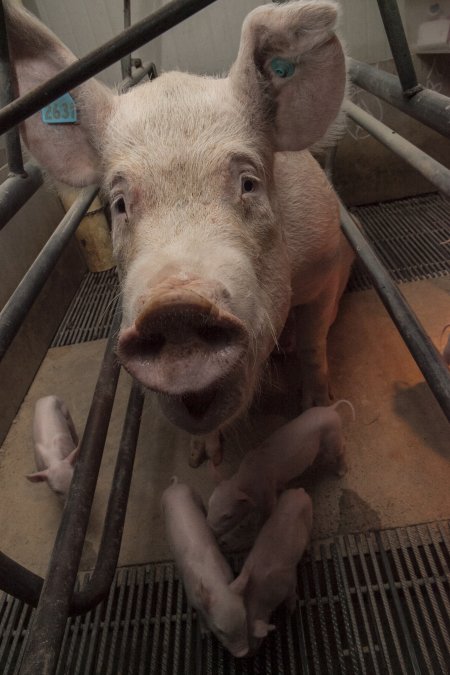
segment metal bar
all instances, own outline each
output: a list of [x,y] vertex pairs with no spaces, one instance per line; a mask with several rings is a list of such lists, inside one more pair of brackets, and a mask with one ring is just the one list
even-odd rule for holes
[[329,616],[333,630],[339,665],[339,672],[343,675],[347,673],[339,623],[335,605],[336,601],[333,590],[331,580],[330,570],[331,564],[329,567],[325,546],[321,544],[320,548],[321,558],[323,561],[323,568],[325,579],[326,590],[328,599],[330,613]]
[[80,447],[80,453],[76,464],[69,494],[55,542],[41,595],[31,628],[22,666],[20,671],[21,675],[49,675],[55,673],[66,620],[68,615],[95,489],[120,370],[114,350],[117,333],[120,325],[120,314],[117,312],[114,319]]
[[52,78],[33,90],[4,107],[0,112],[0,134],[37,112],[64,93],[74,88],[123,57],[131,51],[152,40],[215,1],[216,0],[172,0],[172,1],[75,62]]
[[29,161],[25,166],[23,175],[13,175],[8,177],[0,186],[0,231],[43,183],[43,177],[40,168]]
[[[129,53],[121,59],[121,66],[122,78],[131,77],[132,69],[132,64],[131,53]],[[124,0],[123,4],[124,24],[124,29],[130,28],[131,24],[131,4],[130,0]]]
[[27,569],[0,551],[0,586],[1,590],[11,595],[32,606],[36,606],[40,593],[43,581],[42,578]]
[[426,88],[422,89],[413,97],[408,99],[404,95],[399,80],[396,76],[349,57],[348,62],[350,78],[354,84],[377,96],[446,137],[450,137],[450,98],[446,96]]
[[125,79],[121,84],[119,88],[119,93],[125,93],[129,89],[134,86],[138,83],[148,75],[150,81],[157,77],[157,70],[155,65],[152,61],[151,63],[147,64],[136,70],[133,75]]
[[432,391],[448,420],[450,421],[450,373],[437,350],[428,336],[401,292],[375,253],[354,219],[341,204],[341,226],[347,238],[357,253],[367,270],[380,297]]
[[86,586],[72,597],[71,614],[85,612],[99,602],[107,595],[115,574],[124,525],[136,449],[144,400],[144,395],[139,384],[133,380],[118,453],[99,551],[94,570]]
[[416,169],[445,195],[450,197],[450,170],[435,160],[401,136],[396,132],[350,101],[346,100],[343,106],[343,110],[359,125],[365,129],[380,142],[399,156]]
[[[6,22],[3,2],[0,0],[0,109],[14,100],[14,94],[12,84],[12,74],[6,28]],[[19,133],[17,127],[13,127],[5,136],[7,160],[10,174],[24,176],[25,172],[24,168]]]
[[389,588],[389,584],[385,582],[382,576],[382,570],[379,564],[372,540],[373,533],[369,533],[366,537],[367,546],[373,571],[375,575],[376,583],[378,587],[378,599],[381,599],[381,604],[383,608],[385,629],[388,633],[390,646],[394,647],[392,655],[397,657],[397,662],[394,669],[390,671],[393,675],[400,673],[404,675],[411,675],[405,660],[402,646],[397,628],[392,611],[391,605],[385,588]]
[[345,570],[344,562],[338,540],[335,539],[335,543],[331,544],[330,549],[335,570],[336,579],[343,618],[343,624],[345,628],[345,633],[347,638],[348,648],[351,658],[353,671],[365,675],[366,671],[361,641],[356,621],[352,604],[352,600]]
[[[372,659],[371,668],[375,675],[380,675],[380,672],[372,635],[371,627],[368,618],[358,574],[356,570],[355,561],[356,553],[353,552],[353,548],[356,548],[356,543],[352,548],[350,535],[346,535],[343,541],[344,548],[347,554],[347,558],[351,572],[353,584],[358,601],[367,640],[368,648]],[[376,622],[373,620],[375,630],[376,632]],[[369,592],[367,589],[367,593],[369,596]],[[369,598],[368,603],[371,602]]]
[[0,313],[0,362],[10,345],[37,296],[44,285],[70,238],[75,231],[89,206],[97,193],[98,187],[92,186],[83,190],[57,227],[17,287]]
[[[397,576],[401,584],[404,598],[409,611],[410,622],[414,628],[415,638],[419,645],[426,666],[429,672],[433,672],[433,668],[427,646],[427,641],[424,637],[421,624],[425,624],[429,630],[429,634],[432,641],[435,636],[429,620],[426,607],[422,598],[408,553],[400,539],[398,531],[395,532],[398,544],[393,540],[393,533],[387,530],[386,534],[388,541]],[[406,577],[401,558],[402,558],[406,566],[411,582],[411,587]],[[421,609],[420,619],[414,605],[414,600],[418,601]]]
[[379,553],[387,576],[389,587],[402,631],[406,644],[412,670],[416,675],[420,675],[421,671],[417,658],[413,642],[402,607],[397,589],[395,585],[393,574],[379,532],[375,532],[375,536]]
[[[322,672],[321,667],[321,661],[316,640],[316,632],[314,628],[314,623],[312,609],[311,596],[309,586],[309,581],[305,564],[300,566],[301,576],[302,596],[304,597],[308,631],[309,633],[309,640],[304,639],[305,645],[309,643],[312,653],[312,661],[314,672],[318,675]],[[323,639],[328,640],[328,634],[325,634]],[[312,551],[311,556],[312,558],[313,553]]]
[[422,87],[418,83],[408,44],[404,30],[402,21],[396,0],[377,0],[379,9],[394,60],[402,87],[404,96],[409,97],[414,96]]

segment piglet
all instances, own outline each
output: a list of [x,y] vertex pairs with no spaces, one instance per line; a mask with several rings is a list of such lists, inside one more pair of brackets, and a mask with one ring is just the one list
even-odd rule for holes
[[50,488],[59,496],[66,498],[68,494],[78,451],[78,438],[72,418],[64,401],[56,396],[51,395],[41,398],[36,402],[33,423],[33,436],[36,464],[38,471],[26,476],[32,482],[47,481]]
[[231,585],[232,589],[243,595],[247,613],[250,651],[254,651],[261,641],[275,626],[269,622],[272,612],[284,602],[291,612],[295,609],[297,582],[297,566],[309,543],[312,527],[312,501],[303,488],[288,490],[282,493],[273,512],[262,528],[249,554],[239,575]]
[[268,517],[275,505],[277,493],[284,489],[287,483],[300,475],[315,462],[329,467],[339,475],[343,475],[346,469],[341,419],[336,409],[342,402],[350,405],[354,417],[353,406],[347,401],[341,400],[331,406],[311,408],[293,420],[279,428],[264,442],[258,448],[247,453],[241,463],[238,470],[230,479],[221,481],[209,499],[207,521],[220,543],[230,549],[240,547],[233,545],[230,534],[242,521],[247,521],[252,514],[258,515],[262,520]]
[[173,477],[171,485],[162,494],[162,508],[170,547],[181,576],[189,602],[195,609],[200,617],[204,630],[206,625],[235,657],[243,657],[248,653],[247,620],[242,596],[230,589],[230,584],[233,579],[232,571],[220,551],[213,535],[207,524],[203,505],[200,499],[188,485],[178,483],[177,479]]

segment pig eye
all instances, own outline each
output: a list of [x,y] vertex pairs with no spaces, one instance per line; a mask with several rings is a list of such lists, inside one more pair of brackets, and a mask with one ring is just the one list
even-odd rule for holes
[[115,213],[120,214],[127,214],[126,206],[124,198],[120,196],[113,201],[111,206]]
[[255,180],[248,177],[242,177],[241,182],[241,187],[242,193],[250,193],[255,191],[256,189],[256,182]]

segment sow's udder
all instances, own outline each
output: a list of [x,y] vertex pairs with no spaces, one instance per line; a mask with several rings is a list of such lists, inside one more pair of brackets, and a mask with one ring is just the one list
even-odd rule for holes
[[149,300],[144,304],[133,325],[122,329],[118,344],[118,356],[129,373],[148,388],[160,394],[160,403],[167,417],[176,425],[192,433],[206,433],[215,429],[224,421],[233,415],[241,403],[242,367],[247,356],[249,340],[247,330],[239,319],[228,311],[198,292],[198,283],[194,290],[187,285],[181,288],[167,289],[167,284],[161,292],[153,292]]

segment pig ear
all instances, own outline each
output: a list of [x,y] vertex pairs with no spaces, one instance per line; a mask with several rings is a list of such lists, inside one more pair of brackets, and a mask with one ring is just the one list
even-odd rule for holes
[[30,474],[27,474],[26,477],[30,482],[43,482],[48,480],[48,469],[46,469],[41,471]]
[[69,464],[73,466],[75,463],[78,457],[79,449],[79,447],[77,447],[72,451],[70,453],[66,459],[69,463]]
[[[97,141],[106,118],[111,112],[114,96],[109,90],[97,81],[91,80],[70,91],[75,104],[77,123],[49,124],[43,122],[41,112],[34,114],[21,125],[21,131],[25,143],[36,160],[58,180],[77,187],[97,182],[99,178],[99,157],[93,140]],[[22,95],[38,86],[75,61],[75,57],[53,33],[20,5],[10,2],[5,2],[10,50],[17,94]]]
[[220,484],[224,479],[225,481],[225,477],[221,474],[216,465],[214,465],[213,461],[210,459],[207,464],[208,466],[208,471],[212,479],[216,484]]
[[256,503],[248,494],[241,490],[238,490],[236,494],[236,498],[240,501],[245,501],[249,502],[254,508],[258,507]]
[[242,573],[232,581],[229,585],[229,589],[235,593],[239,595],[243,595],[248,584],[249,578],[249,574],[244,572],[240,572]]
[[267,637],[268,633],[276,629],[276,626],[272,624],[269,624],[263,620],[259,619],[255,619],[253,626],[253,637],[261,639]]
[[249,14],[243,24],[240,47],[237,59],[230,72],[230,81],[237,95],[251,112],[253,124],[257,122],[268,129],[275,150],[300,150],[310,146],[323,137],[325,133],[338,114],[345,91],[346,79],[345,59],[340,42],[334,33],[337,16],[337,5],[331,1],[312,0],[307,2],[293,2],[272,6],[265,5],[256,9]]

